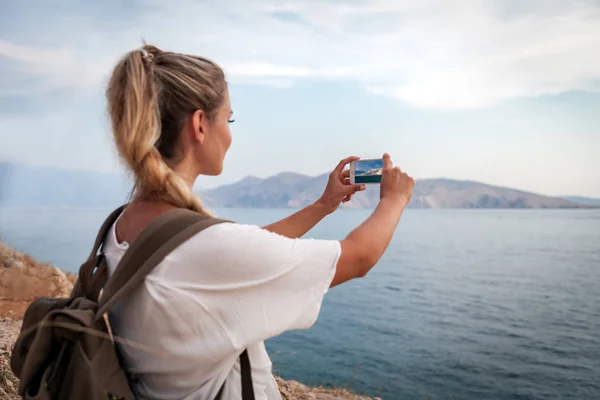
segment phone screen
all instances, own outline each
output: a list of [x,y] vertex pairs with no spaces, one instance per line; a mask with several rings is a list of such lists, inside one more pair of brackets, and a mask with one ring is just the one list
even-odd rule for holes
[[361,160],[355,161],[355,167],[354,165],[355,175],[355,184],[379,183],[381,182],[383,163],[383,159],[371,159],[369,160]]

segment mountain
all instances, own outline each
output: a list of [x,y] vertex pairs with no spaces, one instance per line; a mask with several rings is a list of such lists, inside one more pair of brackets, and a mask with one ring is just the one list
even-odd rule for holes
[[581,204],[600,206],[600,198],[593,198],[578,196],[561,196],[560,198],[566,199],[566,200]]
[[[590,206],[571,201],[503,187],[499,187],[471,181],[462,181],[447,179],[426,179],[417,181],[409,207],[414,208],[541,208],[586,208]],[[206,191],[201,194],[204,202],[211,207],[262,208],[296,208],[310,204],[321,195],[327,181],[328,175],[313,177],[296,174],[282,173],[266,179],[251,178],[241,180],[240,182]],[[350,208],[374,208],[379,200],[379,185],[368,185],[367,191],[356,194],[351,202],[343,206]]]
[[49,167],[7,163],[0,162],[0,205],[21,206],[68,207],[115,207],[126,201],[131,186],[126,177],[113,173],[71,170]]
[[588,208],[584,205],[562,199],[504,187],[500,187],[471,181],[461,181],[446,179],[428,179],[417,182],[409,207],[418,208],[532,208],[536,209],[551,208]]
[[326,185],[328,176],[324,175],[317,177],[309,177],[299,174],[286,172],[264,179],[253,177],[245,178],[236,183],[222,186],[204,192],[200,195],[202,199],[209,207],[264,208],[296,208],[309,204],[319,197]]
[[[18,206],[71,207],[115,207],[126,201],[132,183],[124,176],[114,173],[69,170],[56,168],[5,163],[0,163],[0,205]],[[577,198],[568,199],[549,197],[523,191],[475,182],[446,179],[426,179],[417,181],[409,207],[414,208],[579,208],[600,207],[600,204],[585,203]],[[199,194],[204,202],[211,208],[226,207],[249,208],[297,208],[310,204],[321,195],[327,183],[328,174],[312,177],[290,172],[286,172],[264,179],[250,176],[236,183],[215,188]],[[379,185],[367,185],[368,189],[355,195],[352,201],[342,206],[349,208],[374,208],[379,200]]]

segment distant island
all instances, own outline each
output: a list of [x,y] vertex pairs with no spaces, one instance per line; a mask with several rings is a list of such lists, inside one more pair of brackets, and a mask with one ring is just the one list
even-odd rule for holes
[[[126,201],[130,183],[122,174],[68,170],[58,168],[7,163],[0,162],[0,205],[26,207],[115,207]],[[555,209],[600,208],[600,200],[580,197],[552,197],[514,189],[470,181],[462,181],[442,178],[417,180],[409,207],[425,209]],[[247,177],[238,182],[197,193],[210,208],[298,208],[310,204],[321,195],[328,178],[327,174],[314,177],[288,172],[284,172],[268,178]],[[354,196],[353,200],[342,207],[350,208],[374,208],[379,200],[379,185],[367,185],[368,189]]]

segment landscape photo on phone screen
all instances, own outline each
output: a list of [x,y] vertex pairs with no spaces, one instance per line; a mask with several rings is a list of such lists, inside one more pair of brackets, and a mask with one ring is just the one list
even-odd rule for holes
[[374,160],[359,160],[355,162],[355,184],[372,183],[380,183],[383,165],[383,159],[376,159]]

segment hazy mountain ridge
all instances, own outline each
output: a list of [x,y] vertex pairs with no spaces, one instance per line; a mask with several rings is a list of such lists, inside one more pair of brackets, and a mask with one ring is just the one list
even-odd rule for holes
[[585,208],[585,206],[567,200],[509,188],[496,186],[472,181],[461,181],[446,179],[428,179],[417,181],[409,207],[416,208],[533,208],[537,209],[546,208]]
[[[57,168],[5,163],[0,163],[0,204],[9,206],[80,207],[115,207],[126,201],[131,185],[125,176],[114,173],[66,170]],[[418,180],[409,207],[414,208],[581,208],[600,207],[600,199],[586,199],[587,204],[578,203],[569,199],[552,197],[470,181],[463,181],[441,178]],[[312,203],[322,194],[328,179],[328,174],[312,177],[290,172],[284,172],[268,178],[248,177],[236,183],[225,185],[198,193],[203,201],[211,208],[227,207],[244,208],[298,208]],[[379,200],[379,185],[368,185],[368,190],[357,194],[350,203],[342,206],[349,208],[374,208]]]
[[[593,205],[580,204],[564,199],[541,195],[520,190],[490,185],[472,181],[462,181],[444,178],[417,180],[409,208],[537,208],[587,208]],[[316,200],[322,193],[328,178],[326,174],[315,177],[311,177],[295,174],[283,173],[264,179],[254,178],[250,181],[242,180],[237,183],[219,187],[200,194],[209,207],[263,208],[295,208],[305,206]],[[351,202],[342,206],[350,208],[374,208],[379,200],[379,185],[368,185],[367,191],[356,194]]]
[[586,204],[600,206],[600,198],[592,198],[580,196],[561,196],[559,197],[576,203],[582,204]]
[[236,183],[222,186],[200,193],[202,200],[210,207],[263,208],[293,208],[305,206],[317,199],[322,193],[327,181],[327,175],[316,177],[309,177],[295,173],[286,172],[264,179],[253,177],[246,178]]

